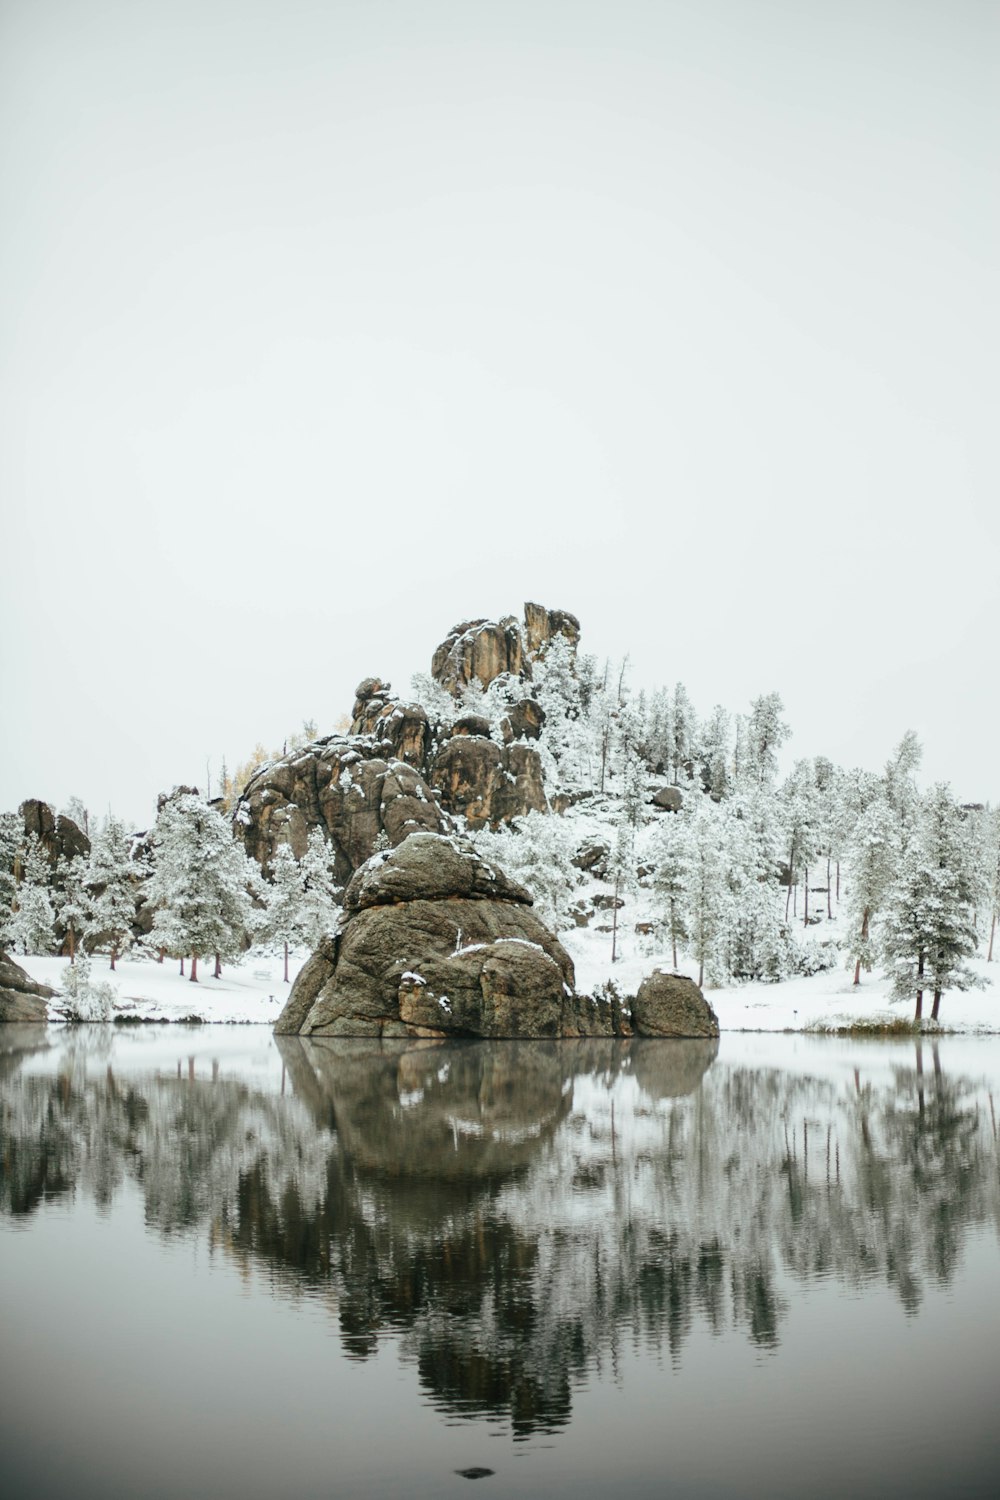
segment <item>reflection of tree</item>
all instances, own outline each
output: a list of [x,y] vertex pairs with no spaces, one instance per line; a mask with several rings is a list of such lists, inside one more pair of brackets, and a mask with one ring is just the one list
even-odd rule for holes
[[792,1283],[827,1277],[854,1288],[881,1281],[914,1311],[927,1280],[953,1277],[968,1228],[1000,1219],[995,1125],[975,1084],[943,1070],[937,1048],[889,1070],[878,1053],[847,1082],[716,1062],[716,1043],[624,1042],[381,1044],[358,1041],[279,1039],[289,1090],[283,1098],[177,1066],[177,1076],[127,1077],[75,1036],[52,1077],[0,1055],[0,1211],[21,1215],[78,1186],[106,1204],[126,1177],[142,1186],[148,1222],[165,1233],[207,1224],[213,1246],[246,1267],[267,1264],[275,1285],[324,1298],[336,1313],[346,1354],[365,1359],[392,1336],[435,1403],[456,1414],[502,1416],[521,1434],[556,1429],[569,1419],[574,1382],[630,1344],[666,1351],[677,1364],[696,1322],[717,1335],[736,1328],[761,1349],[776,1349]]

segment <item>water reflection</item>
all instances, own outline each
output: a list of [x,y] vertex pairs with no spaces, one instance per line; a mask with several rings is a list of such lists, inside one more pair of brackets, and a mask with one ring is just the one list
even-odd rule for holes
[[633,1042],[388,1044],[279,1038],[286,1087],[278,1095],[222,1073],[167,1062],[161,1071],[131,1071],[118,1060],[112,1035],[79,1030],[57,1039],[57,1067],[49,1066],[36,1034],[6,1029],[0,1051],[0,1213],[24,1220],[49,1203],[82,1191],[109,1212],[125,1179],[140,1185],[148,1225],[163,1235],[206,1231],[213,1250],[247,1269],[265,1266],[283,1294],[324,1299],[349,1357],[367,1360],[389,1335],[416,1366],[427,1397],[445,1413],[502,1417],[518,1436],[557,1429],[569,1420],[574,1385],[590,1371],[613,1372],[624,1344],[665,1352],[677,1366],[696,1324],[716,1335],[737,1331],[763,1352],[777,1350],[795,1286],[823,1279],[854,1290],[880,1285],[916,1314],[929,1283],[953,1278],[970,1228],[1000,1222],[996,1119],[989,1085],[945,1069],[938,1045],[862,1053],[857,1068],[807,1072],[718,1062],[716,1043]]

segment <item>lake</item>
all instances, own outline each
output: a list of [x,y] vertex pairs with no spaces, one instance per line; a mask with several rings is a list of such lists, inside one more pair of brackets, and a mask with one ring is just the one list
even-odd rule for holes
[[16,1028],[0,1026],[0,1489],[6,1496],[87,1499],[463,1495],[569,1496],[822,1497],[994,1497],[1000,1490],[1000,1037],[868,1042],[816,1037],[725,1034],[720,1042],[378,1043],[273,1037],[258,1027]]

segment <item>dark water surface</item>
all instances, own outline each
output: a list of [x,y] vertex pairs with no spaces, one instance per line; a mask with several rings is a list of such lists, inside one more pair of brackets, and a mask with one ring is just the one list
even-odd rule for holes
[[361,1496],[483,1495],[770,1497],[976,1497],[1000,1495],[1000,1038],[944,1038],[935,1044],[728,1036],[716,1044],[655,1042],[378,1044],[272,1038],[259,1028],[0,1030],[0,1494],[80,1500]]

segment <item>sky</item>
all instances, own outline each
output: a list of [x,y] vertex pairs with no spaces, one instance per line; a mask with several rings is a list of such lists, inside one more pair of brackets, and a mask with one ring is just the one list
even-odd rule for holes
[[778,690],[794,734],[787,751],[877,769],[908,727],[923,740],[923,781],[947,779],[962,798],[1000,802],[1000,509],[996,498],[999,6],[984,0],[614,0],[7,0],[0,9],[0,703],[0,808],[33,796],[151,822],[157,792],[280,744],[309,718],[331,732],[364,675],[383,675],[403,694],[456,620],[520,612],[528,598],[579,615],[585,652],[629,660],[634,688],[683,681],[701,712]]

